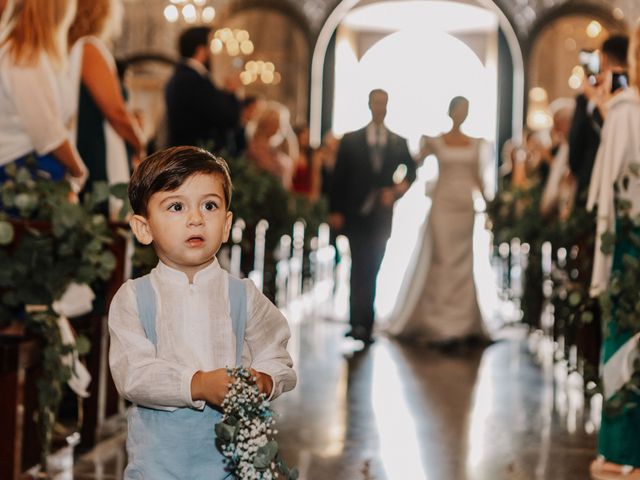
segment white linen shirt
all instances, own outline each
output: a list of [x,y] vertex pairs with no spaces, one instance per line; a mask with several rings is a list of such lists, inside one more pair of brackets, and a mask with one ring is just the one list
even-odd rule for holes
[[69,85],[68,72],[64,69],[56,70],[49,60],[46,54],[42,53],[33,65],[17,66],[11,60],[7,43],[0,50],[0,167],[24,156],[35,150],[40,156],[49,153],[67,140],[73,142],[69,128],[75,114],[74,108],[77,104],[72,97],[78,91]]
[[[156,320],[157,349],[145,334],[138,314],[134,283],[131,279],[118,290],[110,306],[109,317],[110,344],[109,361],[115,385],[122,396],[136,404],[168,411],[181,407],[204,408],[205,401],[193,401],[191,394],[191,379],[198,370],[207,371],[236,365],[236,343],[231,321],[228,291],[228,274],[216,261],[196,274],[191,285],[184,273],[171,268],[161,262],[151,272],[151,282],[156,295]],[[247,315],[242,365],[270,375],[273,380],[272,398],[292,389],[296,382],[296,375],[292,367],[292,360],[286,348],[290,332],[285,316],[248,280],[243,280],[247,294]]]

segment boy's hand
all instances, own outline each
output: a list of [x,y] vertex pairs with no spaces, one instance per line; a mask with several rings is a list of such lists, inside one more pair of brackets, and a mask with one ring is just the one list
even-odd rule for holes
[[191,385],[191,393],[193,401],[203,400],[211,404],[219,406],[221,405],[229,389],[229,386],[232,380],[227,374],[226,369],[221,368],[214,370],[205,372],[201,371],[196,372],[192,378]]
[[257,371],[251,367],[250,371],[256,379],[256,383],[260,392],[264,394],[268,397],[270,396],[273,388],[273,381],[270,375]]

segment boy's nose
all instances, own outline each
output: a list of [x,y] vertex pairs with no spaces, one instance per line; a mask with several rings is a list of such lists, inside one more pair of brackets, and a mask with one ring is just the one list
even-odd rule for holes
[[190,213],[188,220],[188,224],[191,225],[198,226],[196,225],[201,225],[203,222],[203,218],[202,214],[199,210],[195,210]]

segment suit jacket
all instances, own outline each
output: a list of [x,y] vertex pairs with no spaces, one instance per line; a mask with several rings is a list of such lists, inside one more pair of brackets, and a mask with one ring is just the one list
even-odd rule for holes
[[165,90],[170,146],[187,145],[207,146],[213,141],[213,149],[216,153],[226,147],[227,133],[239,124],[240,105],[234,94],[219,90],[210,79],[202,75],[192,68],[185,64],[179,64],[168,82]]
[[576,103],[575,110],[569,134],[569,162],[570,168],[578,183],[577,192],[583,192],[588,188],[595,159],[600,141],[600,129],[603,123],[602,119],[597,108],[591,115],[587,110],[588,100],[584,94],[581,94],[576,97]]
[[401,163],[407,167],[407,174],[405,179],[411,183],[415,178],[415,163],[408,150],[406,139],[388,130],[387,143],[384,149],[382,168],[378,173],[374,172],[370,155],[370,148],[367,142],[366,127],[359,130],[345,134],[341,141],[337,155],[330,194],[330,211],[343,214],[345,218],[345,228],[347,235],[355,230],[359,230],[376,228],[381,234],[388,235],[391,227],[392,208],[384,208],[377,199],[373,210],[368,214],[363,214],[361,210],[370,194],[381,188],[393,186],[393,174]]

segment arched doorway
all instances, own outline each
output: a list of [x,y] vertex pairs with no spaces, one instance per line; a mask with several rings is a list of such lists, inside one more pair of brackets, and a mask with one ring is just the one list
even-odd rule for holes
[[[511,68],[503,69],[511,75],[511,89],[507,94],[499,88],[499,46],[501,41],[508,42],[500,31],[501,21],[495,10],[460,2],[420,1],[368,2],[362,6],[345,0],[336,9],[325,27],[332,25],[329,51],[334,65],[332,83],[335,90],[329,94],[333,101],[330,127],[338,134],[361,127],[369,121],[367,95],[372,88],[383,87],[390,95],[387,124],[391,129],[408,138],[415,152],[421,134],[436,135],[451,128],[447,113],[448,102],[456,95],[465,95],[471,104],[469,120],[463,127],[468,135],[486,138],[489,143],[502,144],[500,122],[506,120],[509,124],[508,135],[518,137],[522,128],[523,77],[521,53],[517,44],[516,54],[510,53]],[[395,206],[394,225],[378,280],[376,310],[379,319],[409,315],[413,293],[418,293],[415,268],[424,256],[422,248],[431,201],[425,196],[425,186],[432,177],[428,169],[435,166],[435,161],[428,161],[418,172],[418,180]],[[311,122],[317,142],[328,119],[322,81],[326,64],[326,58],[319,46],[323,40],[319,38],[313,60],[312,74]],[[499,119],[498,92],[509,106],[504,117]],[[497,164],[488,159],[487,177],[495,178]],[[487,251],[488,243],[484,237],[479,240]],[[411,295],[407,294],[407,285],[411,285]],[[479,221],[477,231],[483,230]]]
[[[492,0],[476,0],[477,7],[467,2],[444,2],[432,1],[390,2],[389,7],[393,8],[393,15],[387,15],[388,25],[387,34],[391,34],[394,30],[393,18],[397,17],[397,13],[401,4],[410,4],[421,9],[421,13],[413,18],[423,23],[422,30],[434,30],[433,25],[437,27],[438,23],[426,25],[428,19],[433,17],[433,13],[426,14],[427,8],[434,12],[444,6],[462,9],[466,8],[475,9],[479,7],[494,14],[497,21],[497,55],[495,59],[497,64],[500,97],[498,109],[498,122],[496,138],[498,145],[511,136],[519,138],[521,134],[523,119],[524,80],[522,51],[516,35],[511,25],[502,11]],[[329,119],[331,107],[327,108],[327,96],[334,96],[332,78],[327,78],[326,68],[328,59],[332,61],[335,54],[336,31],[352,10],[366,3],[368,7],[382,2],[365,2],[358,0],[343,0],[335,8],[327,19],[318,36],[312,60],[310,108],[310,122],[313,143],[318,143],[324,130],[333,125]]]

